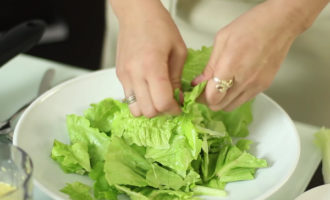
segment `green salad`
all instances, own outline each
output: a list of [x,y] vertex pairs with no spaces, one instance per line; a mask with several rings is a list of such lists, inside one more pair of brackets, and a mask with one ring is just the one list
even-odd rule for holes
[[173,200],[198,199],[198,195],[221,196],[227,196],[225,188],[227,183],[254,179],[256,170],[267,166],[266,160],[258,158],[247,152],[252,141],[243,138],[249,134],[248,126],[252,121],[251,102],[246,103],[232,112],[219,111],[214,113],[206,106],[195,101],[205,88],[206,82],[193,87],[189,84],[193,78],[202,72],[210,56],[211,48],[204,47],[200,50],[189,50],[183,73],[182,83],[184,94],[184,101],[182,107],[182,113],[178,116],[163,115],[149,119],[142,116],[136,118],[132,116],[127,105],[111,98],[105,99],[87,109],[82,116],[72,114],[67,116],[67,128],[71,143],[65,144],[55,140],[51,156],[66,173],[74,173],[88,177],[94,181],[93,187],[79,182],[68,183],[61,191],[69,195],[71,199],[76,200],[86,199],[91,200],[99,199],[116,200],[120,194],[125,194],[133,200]]

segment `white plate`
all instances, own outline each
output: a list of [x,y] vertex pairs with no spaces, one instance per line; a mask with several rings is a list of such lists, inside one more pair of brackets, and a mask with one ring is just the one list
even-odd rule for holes
[[[116,77],[114,69],[110,69],[82,76],[62,84],[54,88],[47,92],[39,98],[28,108],[19,121],[14,134],[14,143],[25,150],[32,158],[34,165],[34,176],[36,186],[51,197],[55,199],[68,199],[66,195],[61,193],[59,190],[64,187],[66,183],[77,181],[81,181],[85,183],[91,183],[87,177],[70,174],[65,174],[59,167],[50,157],[52,147],[54,138],[65,143],[69,143],[69,139],[66,128],[65,119],[66,115],[73,113],[81,115],[85,109],[87,109],[91,103],[95,103],[105,98],[110,97],[117,99],[123,99],[123,93],[122,88]],[[228,197],[222,199],[248,200],[265,199],[278,190],[288,179],[292,174],[297,164],[300,153],[300,143],[298,134],[292,121],[289,117],[276,103],[266,96],[262,94],[257,96],[253,106],[253,110],[254,120],[250,127],[250,134],[249,138],[255,141],[251,151],[255,155],[260,158],[265,158],[268,162],[270,166],[267,168],[258,170],[256,176],[256,180],[236,182],[228,184],[226,189],[229,193]],[[205,199],[216,199],[211,197]]]
[[330,198],[330,184],[326,184],[326,185],[319,186],[311,189],[305,192],[295,199],[296,200],[329,200]]

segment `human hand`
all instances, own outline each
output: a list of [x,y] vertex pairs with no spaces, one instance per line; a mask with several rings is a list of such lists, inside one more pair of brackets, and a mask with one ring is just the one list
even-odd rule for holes
[[134,116],[138,116],[143,115],[147,117],[152,117],[162,113],[177,114],[181,112],[180,108],[174,98],[174,90],[181,87],[181,75],[186,56],[187,50],[178,30],[167,10],[163,7],[159,1],[147,0],[137,2],[137,4],[148,1],[147,5],[136,5],[131,9],[129,13],[119,18],[120,29],[117,50],[117,75],[123,86],[126,98],[132,95],[136,95],[136,102],[129,105],[131,111]]
[[[193,86],[203,81],[208,80],[206,88],[199,101],[206,103],[212,110],[221,110],[230,111],[255,96],[269,87],[274,77],[286,55],[292,43],[296,37],[302,30],[293,23],[294,17],[273,8],[273,4],[267,2],[260,4],[237,19],[219,31],[216,36],[214,44],[214,48],[208,63],[202,75],[195,78]],[[222,80],[233,80],[233,85],[225,92],[219,92],[216,88],[217,83],[213,81],[213,77],[217,77]]]

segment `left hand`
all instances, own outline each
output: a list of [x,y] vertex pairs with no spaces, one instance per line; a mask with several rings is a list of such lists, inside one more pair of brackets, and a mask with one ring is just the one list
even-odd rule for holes
[[[209,61],[202,75],[196,77],[192,84],[195,85],[208,79],[207,87],[199,100],[208,105],[211,109],[216,111],[221,109],[229,111],[235,108],[254,97],[259,93],[268,88],[274,78],[292,43],[301,30],[294,25],[294,20],[292,16],[285,15],[285,13],[280,10],[272,8],[271,4],[267,1],[257,6],[241,16],[218,32],[214,44],[214,48]],[[228,80],[233,79],[233,85],[225,92],[219,92],[216,88],[216,82],[212,80],[214,76],[224,80]]]

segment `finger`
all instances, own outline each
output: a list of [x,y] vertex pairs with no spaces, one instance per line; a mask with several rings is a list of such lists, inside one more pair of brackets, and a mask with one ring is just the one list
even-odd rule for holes
[[250,91],[243,92],[239,95],[225,107],[222,109],[226,111],[231,111],[236,108],[255,97],[259,92],[255,90],[248,90]]
[[[123,68],[117,68],[117,75],[121,83],[124,90],[125,96],[125,98],[129,98],[127,97],[134,95],[134,92],[133,87],[130,80],[128,76],[123,75],[123,71],[122,73],[121,70]],[[133,115],[137,117],[142,115],[140,114],[142,114],[140,109],[139,108],[138,104],[136,102],[128,105],[130,110]]]
[[228,89],[226,93],[219,103],[215,105],[213,110],[221,110],[227,106],[235,99],[244,91],[246,90],[247,86],[241,80],[233,79],[233,86],[229,89]]
[[143,115],[149,118],[153,117],[157,115],[157,113],[156,109],[155,109],[149,92],[148,85],[146,80],[142,78],[142,76],[137,75],[133,78],[132,76],[131,78],[133,85],[134,90],[137,101],[138,102],[136,102],[139,108]]
[[216,37],[214,44],[214,46],[207,65],[204,70],[202,74],[198,76],[192,81],[192,85],[194,86],[206,80],[207,80],[211,79],[215,70],[216,63],[218,63],[218,61],[224,48],[226,47],[227,43],[227,37],[219,32]]
[[154,72],[152,76],[148,76],[148,84],[152,100],[157,112],[170,114],[175,115],[180,114],[181,110],[178,104],[175,100],[173,94],[173,90],[169,77],[168,73],[166,73],[166,67],[162,67],[163,71]]
[[171,84],[173,89],[180,88],[181,88],[181,79],[183,68],[186,58],[187,54],[187,50],[186,48],[179,47],[177,48],[172,50],[169,60],[169,76]]
[[216,67],[216,70],[213,75],[211,79],[208,81],[205,89],[204,96],[206,103],[210,106],[214,106],[218,105],[225,96],[228,91],[229,93],[232,88],[228,88],[228,90],[224,91],[219,91],[218,87],[217,89],[218,82],[214,80],[215,77],[221,80],[229,81],[230,80],[234,80],[234,77],[233,72],[232,72],[226,68],[221,68],[221,64]]
[[[245,87],[239,83],[239,81],[234,80],[233,85],[232,87],[227,90],[220,102],[216,104],[210,105],[210,109],[217,111],[221,110],[228,105],[235,99],[243,92]],[[219,99],[214,100],[217,101],[219,101]]]

